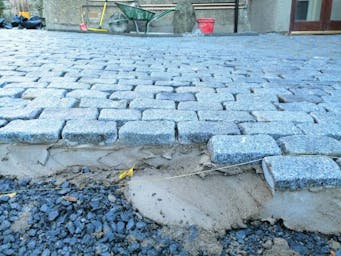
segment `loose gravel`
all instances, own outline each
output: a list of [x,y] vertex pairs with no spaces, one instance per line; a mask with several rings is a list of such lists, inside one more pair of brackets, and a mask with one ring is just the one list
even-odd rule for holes
[[[103,256],[118,255],[192,255],[194,250],[187,250],[186,244],[193,242],[193,246],[201,231],[194,226],[183,228],[173,228],[177,232],[188,232],[187,241],[179,239],[179,234],[173,236],[164,232],[164,227],[140,215],[126,199],[119,184],[109,187],[102,184],[92,184],[92,187],[79,187],[68,181],[60,182],[52,178],[33,180],[28,178],[20,179],[8,177],[0,177],[0,232],[0,256],[7,255],[42,255],[46,256],[69,255],[99,255]],[[305,233],[288,230],[280,222],[272,225],[266,222],[253,222],[247,224],[247,228],[229,231],[223,236],[217,234],[217,240],[222,249],[221,255],[265,255],[279,241],[283,241],[298,255],[330,255],[331,249],[337,256],[341,255],[341,250],[336,248],[341,244],[341,236],[330,236],[314,233]],[[206,246],[201,246],[201,250],[196,250],[195,255],[210,255],[209,250],[202,249]],[[12,191],[18,191],[15,196],[2,195]],[[91,172],[90,168],[83,168],[83,173]]]

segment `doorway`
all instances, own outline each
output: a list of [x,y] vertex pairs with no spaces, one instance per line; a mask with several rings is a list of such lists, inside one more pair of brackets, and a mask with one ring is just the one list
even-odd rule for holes
[[299,31],[341,31],[341,0],[293,0],[292,5],[290,32]]

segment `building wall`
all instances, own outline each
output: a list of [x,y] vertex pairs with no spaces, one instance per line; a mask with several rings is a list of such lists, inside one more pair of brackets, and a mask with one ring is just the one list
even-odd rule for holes
[[[86,4],[86,0],[44,0],[44,16],[46,19],[47,29],[56,30],[64,29],[69,30],[79,30],[79,25],[81,22],[82,10],[81,6]],[[216,19],[215,33],[229,33],[233,32],[234,11],[230,9],[228,10],[196,10],[196,17],[211,17]],[[151,32],[173,32],[172,24],[173,14],[170,14],[153,23],[151,27]],[[89,17],[84,18],[88,21],[88,25],[94,27],[98,26],[101,11],[101,7],[90,7],[88,10]],[[247,9],[241,9],[239,19],[240,23],[239,28],[240,31],[250,31],[250,26]],[[163,4],[177,2],[174,0],[139,0],[139,4]],[[115,12],[119,12],[117,8],[109,7],[107,11],[104,24],[104,28],[108,24],[111,15]],[[225,2],[229,2],[226,0],[187,0],[196,3]]]
[[[3,0],[4,3],[6,8],[4,12],[4,16],[7,20],[11,20],[12,17],[17,14],[19,10],[18,9],[16,5],[16,1],[14,0]],[[38,16],[42,17],[43,13],[43,0],[28,0],[29,8],[29,9],[31,16]]]
[[251,28],[252,31],[261,32],[288,32],[290,25],[290,20],[291,8],[292,0],[250,0],[249,16],[250,20]]

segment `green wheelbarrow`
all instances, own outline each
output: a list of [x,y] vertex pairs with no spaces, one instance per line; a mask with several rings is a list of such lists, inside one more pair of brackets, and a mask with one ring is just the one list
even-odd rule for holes
[[176,11],[178,9],[170,9],[163,11],[159,13],[155,13],[138,7],[116,2],[117,7],[118,7],[127,18],[128,20],[132,20],[134,22],[136,29],[136,33],[140,33],[137,23],[139,20],[146,21],[145,29],[145,33],[149,33],[149,27],[151,23],[172,12]]

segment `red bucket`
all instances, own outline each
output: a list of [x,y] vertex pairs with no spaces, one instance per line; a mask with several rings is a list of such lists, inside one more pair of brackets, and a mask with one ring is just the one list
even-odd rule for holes
[[213,33],[214,29],[215,21],[215,19],[211,18],[197,18],[198,26],[201,32],[205,34],[209,34]]

